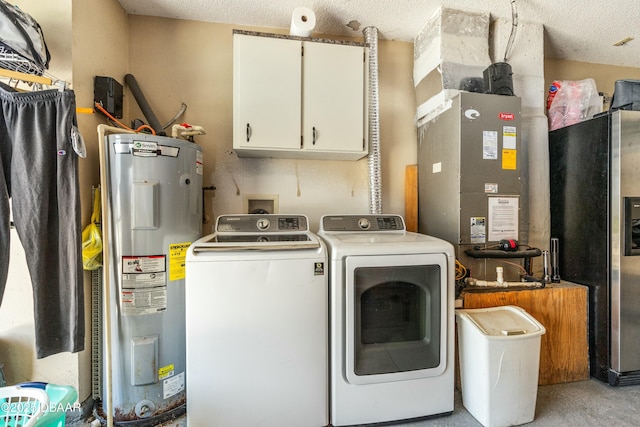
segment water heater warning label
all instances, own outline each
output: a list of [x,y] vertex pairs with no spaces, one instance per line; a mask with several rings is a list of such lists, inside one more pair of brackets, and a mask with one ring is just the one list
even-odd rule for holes
[[141,315],[157,313],[166,310],[167,306],[166,271],[166,255],[158,255],[154,256],[122,256],[122,283],[120,295],[120,302],[123,315]]
[[165,272],[165,255],[157,255],[153,256],[122,256],[122,269],[123,273],[139,274]]
[[162,367],[158,370],[158,378],[162,380],[163,379],[173,376],[175,373],[175,368],[173,364],[172,364]]
[[186,275],[186,254],[191,242],[182,242],[184,243],[169,244],[169,280],[172,281],[185,279]]

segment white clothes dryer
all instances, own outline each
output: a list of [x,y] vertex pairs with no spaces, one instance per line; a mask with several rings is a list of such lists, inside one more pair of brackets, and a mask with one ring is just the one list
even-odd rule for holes
[[402,217],[395,215],[328,215],[321,218],[319,236],[326,242],[329,254],[330,332],[330,419],[333,426],[342,426],[396,421],[452,414],[454,407],[454,284],[455,258],[453,245],[433,237],[407,231]]
[[299,215],[224,215],[217,219],[214,233],[193,243],[187,252],[186,267],[186,356],[187,422],[190,427],[231,426],[325,426],[329,423],[328,414],[328,283],[326,246],[317,236],[309,231],[307,217]]

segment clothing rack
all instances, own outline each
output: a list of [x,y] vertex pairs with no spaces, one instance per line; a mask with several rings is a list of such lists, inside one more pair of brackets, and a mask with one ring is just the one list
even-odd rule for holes
[[63,90],[68,86],[67,82],[49,76],[35,74],[35,70],[30,62],[12,53],[0,52],[0,77],[36,85],[36,89],[41,89],[45,86],[57,86],[59,90]]
[[15,53],[11,50],[7,48],[4,44],[0,43],[0,67],[28,74],[40,75],[44,75],[44,70],[31,61]]

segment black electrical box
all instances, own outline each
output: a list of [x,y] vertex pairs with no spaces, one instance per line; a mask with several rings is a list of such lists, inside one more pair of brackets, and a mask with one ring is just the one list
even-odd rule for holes
[[123,86],[114,79],[110,77],[99,76],[95,76],[94,83],[94,103],[100,104],[108,113],[117,118],[122,118],[123,100]]

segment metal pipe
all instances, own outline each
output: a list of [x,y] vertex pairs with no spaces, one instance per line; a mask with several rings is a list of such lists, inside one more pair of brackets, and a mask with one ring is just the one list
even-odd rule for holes
[[551,279],[552,283],[560,283],[561,280],[559,270],[559,238],[551,238],[550,250],[551,256],[551,272],[552,274]]
[[543,258],[543,279],[545,283],[551,283],[550,266],[549,255],[549,251],[545,250],[542,252]]
[[369,169],[369,189],[370,193],[369,200],[370,205],[369,208],[371,214],[382,214],[382,209],[381,188],[382,184],[381,171],[380,149],[379,126],[379,100],[378,89],[379,85],[378,72],[378,50],[377,45],[378,35],[378,31],[376,27],[366,27],[363,31],[364,37],[368,47],[369,57],[368,74],[369,74],[368,83],[368,107],[369,121],[368,119],[369,151],[368,161]]

